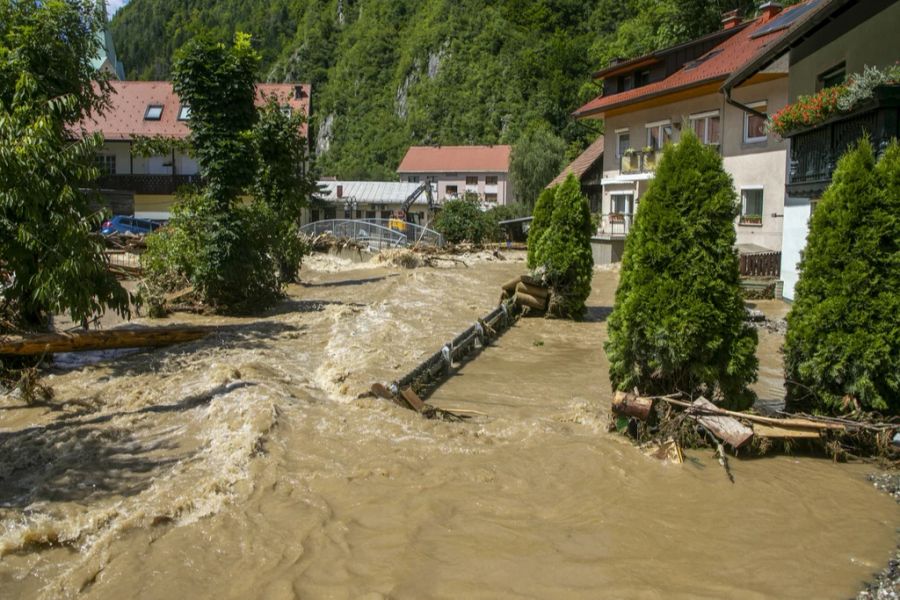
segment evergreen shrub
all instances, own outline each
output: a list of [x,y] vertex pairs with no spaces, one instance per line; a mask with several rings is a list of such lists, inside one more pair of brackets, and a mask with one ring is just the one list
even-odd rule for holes
[[528,232],[527,255],[527,265],[530,270],[536,268],[535,255],[537,243],[543,233],[549,225],[552,214],[554,201],[558,185],[552,188],[546,188],[540,194],[536,202],[532,216],[533,216]]
[[550,313],[557,316],[581,319],[585,310],[585,302],[590,293],[593,271],[593,262],[590,239],[594,230],[587,198],[581,191],[579,179],[571,173],[562,185],[553,189],[552,211],[549,222],[534,245],[533,260],[536,269],[542,272],[542,276],[551,289]]
[[745,309],[740,295],[738,258],[734,247],[736,236],[733,223],[737,212],[737,200],[730,176],[723,170],[721,156],[713,149],[703,146],[692,132],[684,132],[680,143],[666,148],[647,193],[642,196],[634,225],[626,241],[619,284],[609,322],[609,339],[605,345],[609,360],[611,382],[615,390],[630,390],[636,386],[644,394],[665,394],[680,391],[695,397],[701,395],[731,408],[744,409],[752,404],[756,395],[747,387],[757,378],[756,331],[745,323]]
[[800,277],[796,286],[795,301],[789,314],[785,348],[785,366],[789,404],[793,407],[833,413],[851,410],[878,411],[896,414],[900,411],[900,146],[895,139],[876,164],[871,143],[865,139],[840,159],[831,184],[812,213],[807,245],[799,265]]

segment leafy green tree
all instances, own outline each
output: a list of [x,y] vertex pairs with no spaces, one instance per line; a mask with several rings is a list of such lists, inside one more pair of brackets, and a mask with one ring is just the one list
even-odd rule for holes
[[435,220],[435,229],[443,235],[446,241],[453,243],[470,242],[474,244],[479,244],[496,238],[497,234],[495,220],[483,210],[477,196],[473,194],[466,194],[463,198],[448,201],[444,203]]
[[549,223],[536,242],[533,257],[536,268],[543,271],[543,275],[551,289],[550,313],[559,316],[580,319],[585,312],[585,302],[590,293],[593,270],[593,261],[590,240],[593,228],[587,197],[581,192],[579,179],[570,173],[564,182],[555,188],[552,210]]
[[533,216],[528,232],[527,257],[527,264],[528,268],[533,269],[537,267],[535,256],[537,244],[543,233],[550,224],[556,194],[559,186],[555,186],[552,188],[545,188],[540,194],[534,207]]
[[613,311],[609,319],[609,339],[605,346],[610,361],[610,379],[615,390],[630,390],[635,387],[648,394],[665,394],[679,391],[695,396],[702,394],[715,401],[740,410],[751,406],[755,395],[747,386],[756,379],[756,333],[745,321],[745,309],[739,291],[739,267],[734,245],[736,237],[733,222],[738,205],[730,176],[723,170],[721,156],[714,150],[702,145],[691,132],[684,132],[679,144],[667,147],[647,192],[641,199],[633,228],[627,239]]
[[[246,35],[238,34],[231,48],[203,36],[193,39],[179,52],[174,68],[174,86],[183,101],[191,107],[190,142],[205,181],[205,188],[184,197],[167,230],[149,243],[145,263],[152,292],[169,289],[185,279],[191,283],[204,303],[219,312],[251,313],[274,302],[282,292],[276,262],[285,259],[283,236],[289,232],[279,219],[289,213],[300,192],[290,187],[300,181],[279,160],[259,167],[268,154],[257,156],[258,144],[270,140],[288,152],[287,160],[296,156],[295,140],[285,138],[279,129],[286,124],[265,111],[266,122],[256,129],[258,113],[254,103],[256,89],[254,81],[257,58]],[[255,187],[263,199],[247,203],[240,196]]]
[[255,200],[262,203],[271,211],[275,224],[275,245],[272,250],[279,267],[279,275],[282,282],[288,283],[297,280],[300,262],[307,247],[299,234],[301,212],[316,189],[316,181],[307,168],[309,161],[306,141],[300,132],[305,118],[302,113],[285,114],[276,98],[270,98],[261,110],[254,131],[254,142],[257,159],[257,167],[252,189]]
[[529,129],[518,139],[513,147],[510,158],[509,176],[518,201],[533,207],[543,189],[564,168],[566,148],[565,142],[544,126],[537,126]]
[[871,143],[865,139],[840,159],[832,181],[812,215],[807,245],[799,265],[800,275],[794,303],[789,314],[785,350],[785,362],[788,402],[796,407],[824,412],[845,412],[852,409],[883,411],[892,414],[900,412],[900,227],[900,144],[895,140],[876,164]]
[[5,2],[0,5],[0,310],[2,321],[28,329],[47,327],[52,313],[68,313],[74,321],[85,323],[109,307],[123,315],[128,315],[128,295],[106,268],[102,240],[93,233],[101,216],[90,214],[87,197],[81,190],[99,175],[93,157],[102,144],[100,136],[86,136],[73,141],[70,133],[84,116],[105,107],[108,86],[102,79],[95,84],[91,59],[98,52],[97,33],[103,25],[93,2],[83,0],[45,2]]

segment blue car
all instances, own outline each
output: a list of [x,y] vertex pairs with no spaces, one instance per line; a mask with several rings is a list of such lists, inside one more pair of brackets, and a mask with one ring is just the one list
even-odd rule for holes
[[102,235],[108,235],[114,233],[124,233],[143,234],[150,233],[161,227],[160,223],[149,220],[119,215],[103,222],[101,229]]

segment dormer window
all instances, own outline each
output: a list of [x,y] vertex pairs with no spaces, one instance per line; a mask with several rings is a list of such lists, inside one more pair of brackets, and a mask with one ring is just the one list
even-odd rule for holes
[[144,119],[152,121],[160,121],[163,109],[163,105],[149,105],[146,110]]
[[190,107],[186,105],[181,105],[178,116],[178,121],[188,121],[190,118]]

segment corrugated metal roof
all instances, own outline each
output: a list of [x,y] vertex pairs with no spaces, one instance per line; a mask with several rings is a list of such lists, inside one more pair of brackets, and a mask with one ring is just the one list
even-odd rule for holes
[[[320,199],[331,202],[343,202],[352,197],[359,203],[402,203],[422,184],[407,182],[361,181],[318,181],[319,191],[315,196]],[[416,200],[415,204],[423,204],[427,202],[425,194],[423,194]],[[338,197],[338,186],[341,186],[341,198]]]

